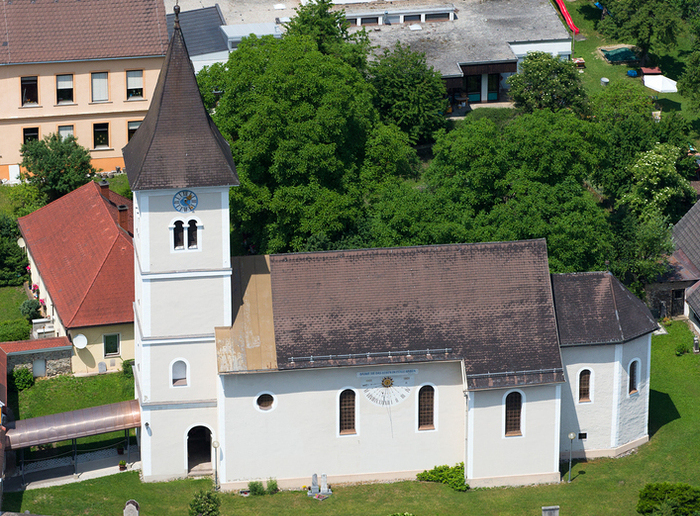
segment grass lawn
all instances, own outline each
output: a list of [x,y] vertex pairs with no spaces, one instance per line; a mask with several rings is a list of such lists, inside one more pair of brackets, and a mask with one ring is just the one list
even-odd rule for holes
[[[626,457],[574,463],[572,483],[532,487],[483,489],[459,493],[441,485],[412,482],[341,487],[335,487],[333,496],[322,502],[308,499],[303,492],[285,492],[272,496],[243,498],[231,493],[222,494],[222,515],[249,515],[270,514],[303,515],[344,515],[353,514],[385,516],[395,512],[410,512],[417,516],[438,515],[539,515],[541,506],[560,505],[562,515],[634,515],[639,490],[648,482],[672,481],[700,486],[700,448],[697,444],[697,429],[700,425],[700,357],[689,353],[678,358],[674,352],[679,341],[692,346],[692,336],[684,322],[675,322],[668,326],[669,336],[654,336],[652,350],[652,382],[650,427],[651,441]],[[29,510],[33,513],[59,515],[95,515],[118,514],[127,500],[133,498],[139,502],[144,514],[155,515],[184,514],[194,492],[209,485],[207,480],[185,480],[166,483],[141,483],[137,473],[131,472],[77,484],[4,495],[3,509],[18,512]]]
[[[598,47],[633,42],[615,41],[607,40],[595,31],[595,24],[600,18],[601,11],[594,6],[592,2],[581,0],[570,0],[565,3],[575,25],[580,29],[580,35],[586,38],[582,41],[575,41],[574,48],[574,57],[583,57],[586,62],[586,68],[581,76],[585,87],[590,95],[600,92],[603,87],[600,82],[601,77],[607,77],[611,83],[618,81],[633,81],[643,86],[642,77],[631,78],[626,75],[628,70],[638,68],[625,65],[610,65],[599,56],[597,52]],[[652,63],[659,65],[665,76],[677,81],[685,69],[684,61],[690,53],[691,42],[688,36],[684,35],[679,39],[677,48],[669,51],[651,55]],[[665,112],[680,111],[685,118],[691,123],[692,129],[690,137],[694,142],[696,147],[700,144],[700,113],[694,113],[688,110],[688,101],[677,93],[660,93],[647,89],[649,96],[658,96],[657,104]]]
[[23,301],[27,300],[26,294],[24,292],[23,287],[19,286],[20,287],[0,287],[0,322],[9,321],[23,318],[19,308]]

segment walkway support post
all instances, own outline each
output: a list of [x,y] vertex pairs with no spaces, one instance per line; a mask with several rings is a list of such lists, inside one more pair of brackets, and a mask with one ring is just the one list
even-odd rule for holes
[[130,442],[129,429],[125,429],[126,448],[127,452],[127,463],[131,463],[130,456]]
[[73,438],[75,439],[72,439],[73,451],[74,472],[74,475],[77,475],[78,471],[77,470],[77,439]]

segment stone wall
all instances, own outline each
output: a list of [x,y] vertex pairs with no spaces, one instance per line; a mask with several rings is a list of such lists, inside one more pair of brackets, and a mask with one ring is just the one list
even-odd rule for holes
[[694,281],[679,281],[649,284],[645,286],[647,304],[654,316],[658,318],[661,317],[661,307],[663,302],[666,308],[666,315],[670,317],[672,313],[673,302],[672,295],[673,290],[682,290],[688,288],[696,282]]
[[71,350],[57,350],[55,351],[49,351],[26,354],[12,354],[7,357],[7,362],[8,374],[15,368],[27,368],[32,370],[33,364],[35,360],[42,359],[46,360],[46,376],[50,377],[58,375],[71,373]]

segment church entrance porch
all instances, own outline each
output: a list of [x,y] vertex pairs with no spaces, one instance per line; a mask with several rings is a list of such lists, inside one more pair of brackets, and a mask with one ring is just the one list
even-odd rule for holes
[[197,426],[188,431],[187,442],[188,466],[188,476],[201,476],[213,474],[211,443],[211,433],[209,429],[203,426]]

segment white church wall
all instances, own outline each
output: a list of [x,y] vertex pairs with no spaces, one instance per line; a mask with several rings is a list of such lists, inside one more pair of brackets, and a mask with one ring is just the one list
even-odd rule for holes
[[[610,439],[614,413],[613,406],[616,369],[614,365],[615,345],[598,345],[592,346],[562,347],[561,351],[565,370],[566,385],[563,390],[562,400],[561,445],[561,453],[567,457],[571,445],[573,457],[598,456],[610,447]],[[586,369],[591,371],[590,392],[590,401],[579,401],[579,380],[581,372]],[[576,438],[571,442],[568,437],[569,432],[576,433]],[[585,439],[581,439],[579,434],[586,434]]]
[[214,404],[183,404],[168,406],[164,405],[142,404],[141,448],[142,470],[144,481],[161,481],[184,477],[188,474],[187,451],[187,439],[188,431],[196,426],[203,426],[211,430],[211,443],[218,438],[216,422],[216,408]]
[[168,277],[144,282],[144,319],[150,323],[149,327],[143,328],[145,337],[173,337],[183,335],[213,335],[215,326],[231,326],[231,302],[230,273],[210,276],[183,276],[168,275]]
[[[484,487],[500,485],[518,485],[534,483],[559,482],[559,450],[560,384],[550,385],[482,391],[470,391],[469,396],[469,407],[467,481],[472,487]],[[511,391],[518,391],[522,394],[521,435],[505,436],[505,398]]]
[[[139,247],[142,271],[155,272],[211,269],[220,270],[223,262],[225,267],[230,266],[229,229],[229,221],[224,215],[228,210],[228,188],[194,188],[198,200],[195,212],[181,213],[173,208],[173,197],[180,190],[164,190],[156,192],[149,192],[147,203],[148,207],[142,206],[145,215],[147,210],[148,221],[143,220],[141,227],[148,226],[149,235],[142,234],[142,243]],[[196,248],[174,249],[172,228],[175,220],[182,220],[186,225],[190,219],[198,222],[197,243]],[[141,194],[141,205],[146,197]]]
[[[227,375],[223,377],[225,424],[223,457],[225,476],[222,480],[228,488],[237,488],[252,479],[277,478],[281,485],[289,487],[309,485],[312,474],[326,473],[332,483],[376,479],[414,478],[417,472],[442,464],[454,464],[464,460],[464,433],[465,399],[462,388],[461,366],[457,362],[389,366],[334,368],[254,374]],[[369,377],[379,382],[385,376],[410,377],[407,395],[401,402],[390,406],[377,406],[368,399],[361,386]],[[434,416],[435,430],[418,430],[417,393],[425,383],[435,388]],[[354,389],[356,408],[355,434],[339,435],[339,394],[346,389]],[[261,393],[273,394],[274,403],[271,409],[263,411],[255,403]],[[364,377],[357,374],[375,374],[382,372],[380,376]]]
[[[623,372],[620,384],[619,402],[619,418],[616,447],[635,441],[647,442],[648,438],[648,414],[650,387],[650,367],[651,335],[649,334],[622,345],[621,363]],[[629,368],[632,360],[637,361],[637,387],[636,392],[629,393]]]
[[[170,342],[166,344],[142,344],[148,349],[150,365],[150,386],[148,395],[151,402],[162,401],[174,401],[183,402],[187,401],[216,400],[216,384],[217,380],[215,343],[213,339],[192,342],[183,339],[176,342]],[[184,363],[186,375],[183,382],[173,378],[173,365],[179,361]]]

